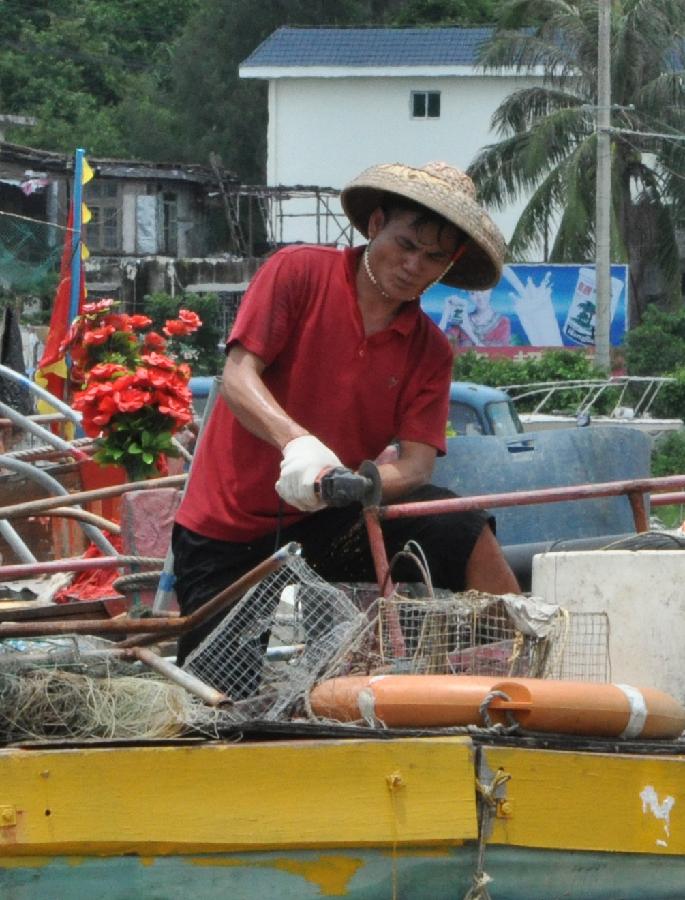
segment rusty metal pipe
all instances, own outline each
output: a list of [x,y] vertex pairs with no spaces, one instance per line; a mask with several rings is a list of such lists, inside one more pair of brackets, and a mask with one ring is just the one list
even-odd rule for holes
[[5,519],[30,515],[40,515],[43,511],[63,506],[75,505],[95,500],[105,499],[133,491],[154,489],[160,487],[181,487],[187,479],[187,474],[177,475],[120,484],[87,491],[82,491],[56,497],[49,497],[3,507],[0,507],[0,517]]
[[107,635],[154,635],[158,637],[173,637],[191,630],[238,601],[244,592],[277,569],[290,558],[299,553],[299,545],[291,543],[280,549],[189,615],[172,619],[166,618],[131,618],[127,616],[109,620],[66,620],[50,622],[0,622],[0,639],[10,638],[76,634]]
[[[386,598],[391,596],[396,588],[391,577],[391,572],[379,519],[379,507],[364,507],[364,517],[378,584],[382,596]],[[386,610],[389,638],[395,658],[404,658],[406,654],[406,647],[397,609],[389,605]]]
[[487,508],[498,508],[614,496],[635,493],[648,493],[678,489],[685,489],[685,475],[663,477],[549,488],[527,491],[512,492],[411,503],[396,504],[379,508],[378,514],[381,521],[412,516],[420,516]]
[[650,497],[650,505],[656,507],[660,506],[685,504],[685,492],[671,492],[669,493],[662,493],[652,494]]
[[363,513],[371,552],[373,560],[378,585],[383,596],[388,597],[394,592],[394,585],[391,581],[389,563],[379,519],[379,507],[365,507]]
[[649,530],[649,518],[646,507],[645,500],[645,495],[639,491],[629,491],[627,495],[630,504],[636,531],[642,533]]
[[146,567],[161,565],[161,560],[157,559],[153,561],[145,558],[133,558],[114,556],[85,558],[81,557],[47,561],[33,564],[14,564],[0,567],[0,579],[11,579],[29,577],[41,574],[49,574],[59,572],[75,572],[88,571],[94,569],[105,569],[129,567],[135,565]]
[[50,510],[44,510],[41,514],[42,516],[70,518],[85,522],[107,531],[112,534],[117,535],[121,534],[121,525],[86,510],[67,507],[58,507]]

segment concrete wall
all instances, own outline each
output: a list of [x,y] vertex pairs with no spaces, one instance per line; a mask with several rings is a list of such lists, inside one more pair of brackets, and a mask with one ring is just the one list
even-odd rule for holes
[[169,257],[156,256],[144,258],[126,257],[93,257],[86,262],[86,279],[89,297],[113,296],[124,301],[128,308],[134,309],[140,306],[145,295],[157,292],[179,295],[186,291],[214,293],[241,293],[263,260],[255,258],[229,259],[221,258],[176,259]]
[[[498,138],[490,129],[491,116],[502,100],[514,90],[535,83],[532,79],[475,75],[445,76],[420,77],[281,78],[270,81],[267,180],[268,185],[311,185],[339,188],[366,167],[375,163],[399,161],[419,166],[434,160],[445,160],[466,169],[480,149]],[[439,119],[412,119],[410,107],[410,93],[419,90],[441,91],[441,114]],[[286,223],[284,240],[315,240],[313,221],[298,217]],[[492,214],[508,239],[523,205],[519,204]],[[298,208],[291,204],[291,212],[303,212],[303,201]]]
[[611,681],[661,689],[685,703],[685,670],[683,663],[685,640],[685,552],[676,550],[608,551],[551,553],[535,556],[533,563],[532,593],[573,612],[607,612],[610,626]]

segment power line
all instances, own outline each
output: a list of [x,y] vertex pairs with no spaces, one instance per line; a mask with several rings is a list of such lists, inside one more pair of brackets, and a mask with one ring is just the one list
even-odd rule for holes
[[685,141],[685,134],[669,134],[634,130],[630,129],[618,128],[611,126],[606,126],[608,127],[599,130],[620,134],[628,134],[636,136],[662,139],[662,140],[678,142],[679,141]]

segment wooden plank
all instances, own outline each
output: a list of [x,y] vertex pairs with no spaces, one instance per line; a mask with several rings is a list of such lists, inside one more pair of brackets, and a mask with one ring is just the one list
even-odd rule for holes
[[491,773],[501,768],[512,777],[506,786],[507,815],[500,814],[494,823],[491,843],[538,848],[674,855],[685,854],[685,757],[623,755],[489,747],[483,749],[483,759]]
[[218,850],[390,845],[457,842],[477,837],[473,753],[469,739],[454,737],[422,739],[278,742],[254,744],[60,750],[44,751],[9,749],[0,752],[0,824],[0,854],[33,853],[186,853]]

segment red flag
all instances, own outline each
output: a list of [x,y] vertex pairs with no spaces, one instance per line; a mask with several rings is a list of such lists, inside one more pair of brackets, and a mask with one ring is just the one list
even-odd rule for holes
[[[37,367],[35,381],[59,399],[65,399],[67,376],[66,358],[60,351],[60,346],[66,337],[70,326],[71,266],[74,249],[72,245],[73,237],[73,208],[70,208],[64,245],[60,267],[60,278],[56,293],[48,334],[43,354]],[[86,295],[84,270],[81,264],[80,270],[79,311],[80,312]],[[53,410],[45,404],[47,412]]]

